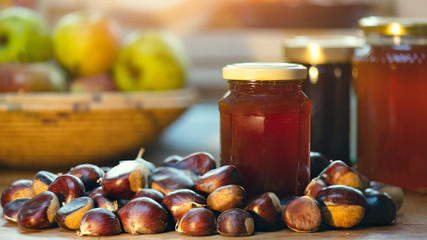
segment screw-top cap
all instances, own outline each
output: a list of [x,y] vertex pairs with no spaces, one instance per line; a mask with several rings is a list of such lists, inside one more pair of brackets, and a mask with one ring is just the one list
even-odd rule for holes
[[369,17],[366,17],[359,20],[359,25],[362,30],[367,33],[379,33],[384,35],[393,36],[413,35],[418,36],[427,36],[427,18],[408,18],[386,17],[380,17],[373,16]]
[[237,63],[228,65],[223,68],[223,78],[230,80],[253,80],[257,81],[268,80],[299,80],[307,78],[307,69],[304,65],[289,63],[266,63],[254,62],[252,63]]

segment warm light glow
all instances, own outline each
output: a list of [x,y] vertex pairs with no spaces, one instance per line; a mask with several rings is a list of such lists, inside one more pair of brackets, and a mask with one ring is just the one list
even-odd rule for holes
[[321,57],[322,57],[321,50],[320,46],[318,44],[314,43],[310,43],[308,46],[308,49],[311,62],[315,63],[319,62]]
[[387,30],[390,35],[403,35],[404,33],[404,29],[402,25],[398,23],[391,23],[388,27],[388,29]]
[[318,71],[317,67],[313,66],[312,65],[309,69],[309,77],[310,81],[312,84],[316,84],[318,80],[319,71]]

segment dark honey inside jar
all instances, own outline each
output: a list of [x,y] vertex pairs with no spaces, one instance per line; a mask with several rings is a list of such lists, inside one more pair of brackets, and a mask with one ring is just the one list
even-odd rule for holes
[[360,27],[365,32],[366,44],[362,49],[355,51],[354,66],[354,85],[358,100],[358,123],[357,160],[359,169],[371,179],[385,182],[407,188],[416,189],[427,189],[427,163],[426,159],[427,135],[427,42],[427,19],[411,19],[368,17],[360,20]]
[[303,65],[280,63],[248,63],[228,65],[223,70],[223,77],[228,80],[229,89],[219,103],[221,131],[221,165],[231,164],[235,165],[241,173],[243,180],[243,184],[249,196],[253,196],[268,191],[276,193],[279,197],[302,194],[309,180],[309,152],[310,118],[311,103],[301,89],[301,84],[306,75],[306,69]]

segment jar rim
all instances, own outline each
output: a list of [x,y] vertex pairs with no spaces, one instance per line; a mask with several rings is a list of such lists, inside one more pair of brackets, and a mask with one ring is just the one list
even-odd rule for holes
[[365,17],[359,20],[359,27],[366,33],[378,33],[389,36],[401,36],[405,35],[426,36],[427,34],[427,18],[412,18],[394,17],[390,17],[368,16],[370,17]]
[[223,69],[223,78],[229,80],[249,80],[253,81],[272,80],[301,80],[307,78],[307,68],[300,64],[291,63],[271,62],[248,62],[246,63],[236,63],[227,65]]

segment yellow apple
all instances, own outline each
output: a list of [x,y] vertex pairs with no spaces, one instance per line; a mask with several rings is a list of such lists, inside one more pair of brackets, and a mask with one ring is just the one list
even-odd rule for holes
[[55,27],[53,35],[53,49],[55,58],[60,65],[75,77],[83,77],[105,73],[109,71],[114,61],[120,46],[119,33],[119,26],[113,21],[100,12],[89,10],[83,10],[70,13],[60,18]]

